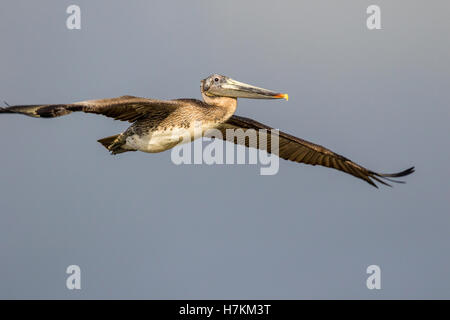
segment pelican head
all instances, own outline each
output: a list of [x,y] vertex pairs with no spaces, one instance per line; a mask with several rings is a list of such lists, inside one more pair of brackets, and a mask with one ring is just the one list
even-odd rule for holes
[[239,98],[262,99],[284,99],[288,100],[288,94],[280,93],[257,87],[237,81],[222,75],[214,74],[201,81],[201,93],[210,97],[224,97]]

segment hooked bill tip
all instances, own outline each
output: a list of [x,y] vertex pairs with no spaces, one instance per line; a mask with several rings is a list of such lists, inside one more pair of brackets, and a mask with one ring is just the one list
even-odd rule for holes
[[287,102],[289,98],[288,94],[283,93],[279,93],[281,94],[278,94],[275,96],[276,98],[285,99]]

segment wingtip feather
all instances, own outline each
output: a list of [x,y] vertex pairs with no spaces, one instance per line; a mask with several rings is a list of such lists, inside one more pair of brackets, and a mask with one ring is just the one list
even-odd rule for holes
[[392,179],[393,178],[397,178],[406,176],[411,174],[415,172],[415,168],[414,166],[399,172],[393,173],[386,173],[388,174],[381,173],[371,172],[371,178],[377,181],[378,182],[390,187],[392,187],[392,185],[391,185],[386,182],[381,179],[383,179],[390,182],[403,184],[407,183],[405,181]]

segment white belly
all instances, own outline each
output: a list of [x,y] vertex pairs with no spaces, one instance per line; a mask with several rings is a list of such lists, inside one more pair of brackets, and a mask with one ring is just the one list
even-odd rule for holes
[[207,124],[197,127],[192,126],[188,128],[173,128],[162,130],[152,131],[145,135],[132,135],[126,138],[125,148],[132,150],[137,150],[150,153],[155,153],[164,151],[170,149],[179,144],[186,143],[203,136],[203,133],[207,130],[215,127],[215,124]]

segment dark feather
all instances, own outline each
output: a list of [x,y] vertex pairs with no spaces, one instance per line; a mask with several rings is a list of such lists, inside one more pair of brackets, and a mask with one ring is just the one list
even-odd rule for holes
[[272,128],[251,119],[238,116],[233,116],[219,127],[225,139],[234,143],[246,145],[246,146],[265,150],[271,153],[277,154],[281,158],[292,161],[313,165],[319,165],[339,170],[354,176],[365,181],[376,188],[377,186],[374,181],[390,186],[386,181],[398,183],[405,183],[402,181],[391,179],[406,176],[414,172],[414,167],[405,170],[397,173],[392,173],[386,174],[374,172],[363,167],[341,155],[335,153],[324,147],[296,137],[280,131],[278,132],[279,138],[279,146],[278,150],[272,150],[271,141],[270,137],[266,138],[267,143],[266,147],[260,146],[258,137],[256,144],[251,144],[248,138],[244,141],[240,141],[235,137],[227,137],[226,133],[226,129],[242,129],[245,131],[249,129],[254,129],[259,136],[259,130],[264,129],[274,135],[275,133]]
[[69,104],[26,105],[13,106],[6,108],[1,108],[0,113],[14,113],[21,114],[33,117],[52,118],[66,115],[75,112],[81,112],[99,114],[119,120],[124,121],[134,122],[139,119],[157,113],[170,113],[176,109],[176,107],[184,102],[173,100],[167,101],[150,99],[128,96],[123,96],[116,98],[108,99],[90,100]]

